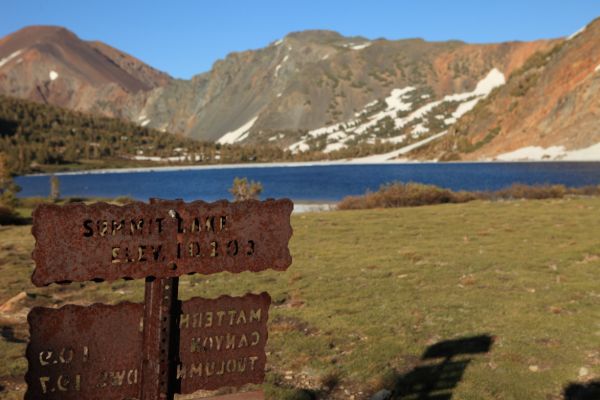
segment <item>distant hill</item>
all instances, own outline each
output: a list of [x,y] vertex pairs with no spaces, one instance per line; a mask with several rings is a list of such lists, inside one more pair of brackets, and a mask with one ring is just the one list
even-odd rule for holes
[[135,93],[148,90],[168,83],[171,79],[168,75],[150,67],[133,57],[100,42],[87,42],[80,39],[73,33],[61,27],[47,26],[30,26],[0,39],[0,92],[4,94],[57,105],[79,110],[93,110],[104,101],[117,102]]
[[[595,22],[571,40],[562,39],[492,44],[469,44],[458,41],[429,42],[419,39],[391,40],[344,36],[332,31],[308,31],[292,33],[264,48],[234,53],[215,63],[210,71],[186,80],[174,79],[103,43],[82,41],[65,29],[54,27],[32,27],[23,29],[0,40],[0,93],[128,120],[140,126],[222,144],[277,147],[295,154],[294,159],[344,158],[387,152],[383,158],[406,157],[421,159],[488,159],[529,146],[558,147],[567,150],[587,148],[600,142],[594,122],[598,105],[596,67],[600,60],[599,23]],[[417,148],[426,140],[432,140],[425,147]]]

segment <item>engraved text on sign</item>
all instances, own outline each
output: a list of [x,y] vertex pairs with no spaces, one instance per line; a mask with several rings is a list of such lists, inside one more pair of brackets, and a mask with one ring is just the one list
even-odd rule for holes
[[48,204],[39,206],[35,211],[33,231],[36,241],[33,257],[37,266],[31,280],[40,287],[55,282],[101,280],[114,280],[122,278],[173,277],[191,273],[208,274],[222,272],[260,271],[269,268],[284,270],[292,263],[288,245],[292,232],[289,220],[293,205],[288,199],[231,203],[224,201],[209,203],[202,202],[162,201],[154,204],[134,203],[122,206],[99,203],[93,205],[75,204],[60,206]]

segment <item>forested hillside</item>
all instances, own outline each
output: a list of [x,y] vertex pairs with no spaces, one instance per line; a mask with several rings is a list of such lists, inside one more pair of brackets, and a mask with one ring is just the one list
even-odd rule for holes
[[258,148],[254,146],[224,145],[198,141],[140,126],[126,121],[66,110],[55,106],[45,105],[23,100],[0,96],[0,152],[5,153],[12,173],[18,174],[69,169],[96,168],[118,166],[131,166],[161,163],[179,163],[196,164],[226,162],[275,161],[284,157],[283,151],[274,147],[264,147]]

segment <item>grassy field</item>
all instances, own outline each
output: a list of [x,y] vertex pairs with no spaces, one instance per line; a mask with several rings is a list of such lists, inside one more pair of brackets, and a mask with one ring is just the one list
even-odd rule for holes
[[[598,381],[600,372],[600,198],[570,198],[557,200],[485,202],[381,210],[343,211],[293,215],[294,235],[290,244],[294,262],[287,272],[225,274],[181,278],[181,298],[268,291],[274,299],[271,315],[268,352],[269,367],[267,393],[274,399],[330,398],[335,399],[366,399],[382,388],[394,389],[396,399],[496,399],[532,399],[549,400],[576,399],[563,394]],[[27,366],[22,356],[28,338],[24,317],[29,306],[95,302],[142,301],[141,282],[119,282],[34,288],[29,279],[33,267],[30,257],[33,244],[29,226],[0,228],[0,305],[23,292],[9,312],[0,313],[0,398],[21,398],[24,388],[22,377]]]

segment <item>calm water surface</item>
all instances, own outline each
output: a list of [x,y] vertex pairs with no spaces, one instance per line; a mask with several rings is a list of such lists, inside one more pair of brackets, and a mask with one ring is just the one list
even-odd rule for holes
[[[181,198],[188,201],[198,199],[209,201],[231,197],[227,191],[235,177],[246,177],[251,180],[260,181],[264,187],[262,198],[278,198],[287,197],[296,201],[323,202],[337,201],[348,195],[364,194],[367,190],[375,191],[383,184],[396,181],[428,183],[455,190],[496,190],[515,183],[534,184],[554,183],[575,187],[600,183],[600,162],[544,162],[540,163],[472,163],[426,164],[356,165],[340,165],[253,167],[214,169],[109,173],[89,173],[69,175],[59,175],[61,196],[107,197],[128,196],[141,200],[153,197],[169,199]],[[21,197],[38,196],[49,196],[50,176],[22,176],[15,180],[22,188]]]

